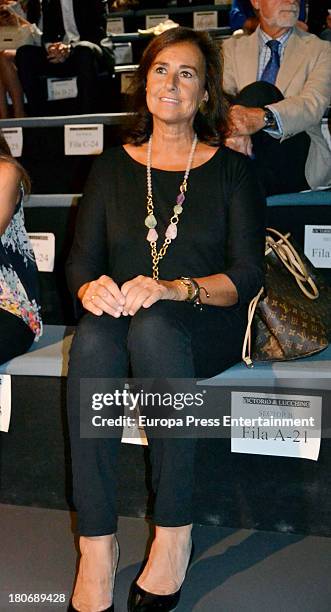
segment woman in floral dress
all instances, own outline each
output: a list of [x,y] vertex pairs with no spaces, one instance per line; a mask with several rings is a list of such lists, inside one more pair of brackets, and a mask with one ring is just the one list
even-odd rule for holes
[[38,340],[42,332],[42,325],[39,311],[38,296],[37,268],[33,251],[24,224],[23,201],[24,194],[29,190],[29,179],[25,171],[19,163],[11,156],[9,148],[3,136],[0,133],[0,364],[4,363],[10,359],[27,351],[34,340]]

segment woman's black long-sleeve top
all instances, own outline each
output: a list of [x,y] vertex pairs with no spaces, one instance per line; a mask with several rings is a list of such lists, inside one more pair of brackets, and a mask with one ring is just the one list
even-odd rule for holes
[[[265,203],[249,160],[242,155],[222,146],[210,160],[190,172],[184,209],[179,220],[177,237],[169,246],[166,254],[159,264],[160,279],[171,280],[182,276],[201,277],[223,272],[232,280],[237,290],[240,304],[247,303],[258,291],[263,284],[265,219]],[[78,289],[85,283],[96,279],[103,274],[110,276],[119,284],[140,274],[152,277],[152,264],[149,244],[146,239],[148,229],[144,225],[146,214],[146,166],[133,160],[121,146],[109,149],[96,160],[89,177],[78,215],[74,241],[67,264],[68,283],[73,296],[77,296]],[[154,209],[159,237],[157,248],[161,246],[183,178],[183,172],[152,169],[152,181]]]

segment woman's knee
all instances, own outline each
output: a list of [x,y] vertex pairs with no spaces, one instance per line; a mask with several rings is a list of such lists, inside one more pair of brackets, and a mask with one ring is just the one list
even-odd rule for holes
[[183,327],[173,308],[169,308],[169,303],[160,301],[156,303],[151,307],[147,309],[141,308],[131,320],[130,328],[128,338],[128,344],[129,348],[138,344],[148,345],[164,341],[175,334],[183,332]]
[[78,345],[79,349],[88,355],[89,353],[94,354],[100,344],[100,339],[102,342],[103,319],[87,313],[80,319],[74,338],[73,346]]
[[76,331],[70,353],[70,366],[78,363],[82,371],[88,369],[92,375],[105,375],[101,371],[115,363],[117,368],[122,371],[123,367],[126,367],[127,359],[127,354],[126,343],[127,337],[128,321],[124,319],[115,319],[106,314],[99,317],[87,312],[80,321]]
[[182,309],[178,309],[174,303],[166,302],[158,302],[148,309],[142,309],[132,318],[128,338],[128,348],[133,368],[134,375],[140,376],[141,374],[135,374],[134,370],[142,371],[144,364],[151,376],[155,375],[152,365],[157,363],[165,367],[168,363],[169,374],[164,371],[164,375],[170,376],[170,362],[174,363],[185,358],[187,364],[191,359],[191,340],[189,331],[184,319]]

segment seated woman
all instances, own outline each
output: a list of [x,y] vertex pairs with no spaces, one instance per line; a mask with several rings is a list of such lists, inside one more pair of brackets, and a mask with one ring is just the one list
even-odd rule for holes
[[33,251],[24,225],[23,202],[24,193],[29,190],[30,184],[27,174],[20,164],[11,156],[9,148],[3,136],[0,133],[0,284],[0,364],[27,351],[35,339],[38,339],[42,332],[42,326],[39,312],[38,295],[37,270]]
[[[146,49],[135,77],[133,106],[137,112],[125,145],[109,149],[95,162],[80,208],[74,241],[67,268],[69,284],[74,298],[84,309],[71,349],[68,385],[68,401],[75,503],[77,508],[81,555],[78,575],[70,609],[88,612],[114,609],[112,592],[118,556],[116,502],[117,459],[121,437],[90,439],[80,438],[80,381],[85,378],[106,379],[127,378],[129,371],[137,378],[189,378],[213,376],[238,361],[247,320],[247,304],[263,283],[264,227],[264,202],[247,158],[222,146],[227,130],[227,105],[220,85],[222,73],[219,52],[208,34],[179,27],[167,31],[153,40]],[[162,439],[150,436],[148,432],[155,500],[153,519],[155,535],[148,560],[138,580],[131,587],[128,612],[169,611],[176,607],[191,553],[192,504],[196,439]]]
[[[5,49],[0,51],[0,119],[8,118],[10,115],[7,97],[7,93],[9,94],[12,102],[12,117],[17,118],[25,117],[23,89],[18,74],[15,62],[16,54],[16,49]],[[14,2],[11,0],[3,0],[0,5],[1,12],[0,17],[0,25],[28,25],[31,23],[38,23],[40,16],[40,5],[39,0],[31,0]]]

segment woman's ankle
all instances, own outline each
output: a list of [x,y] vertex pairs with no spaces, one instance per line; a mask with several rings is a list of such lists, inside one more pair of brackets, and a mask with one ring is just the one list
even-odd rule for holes
[[189,560],[191,549],[191,538],[192,524],[179,527],[167,527],[155,526],[155,536],[147,563],[137,582],[140,587],[149,592],[160,595],[171,594],[175,592],[180,588],[185,576]]
[[155,525],[155,538],[162,539],[173,540],[177,540],[185,542],[187,540],[191,540],[191,535],[193,524],[186,525],[177,527],[167,527]]
[[72,600],[74,607],[80,610],[90,610],[92,606],[97,606],[101,611],[107,608],[112,604],[114,582],[119,552],[119,548],[115,534],[101,536],[81,536],[79,542],[81,554],[78,573],[73,595]]
[[93,549],[97,551],[97,550],[101,552],[103,549],[108,550],[113,547],[116,540],[116,534],[106,534],[108,535],[96,536],[80,536],[79,543],[81,554],[87,553],[89,549]]

